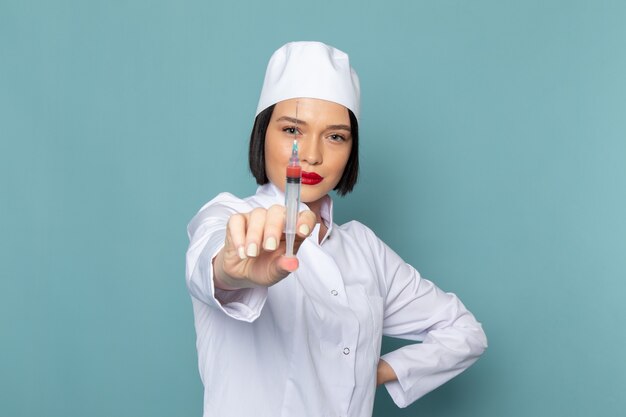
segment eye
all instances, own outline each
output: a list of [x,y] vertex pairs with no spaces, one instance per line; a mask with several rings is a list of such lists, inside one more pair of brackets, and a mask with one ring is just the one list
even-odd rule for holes
[[290,135],[297,135],[295,134],[301,135],[301,132],[294,126],[283,127],[282,131]]
[[346,140],[344,136],[337,134],[332,134],[327,137],[333,142],[342,142]]

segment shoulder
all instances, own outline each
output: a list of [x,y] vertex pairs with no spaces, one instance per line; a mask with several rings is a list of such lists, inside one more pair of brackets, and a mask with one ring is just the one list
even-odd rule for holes
[[368,241],[375,241],[379,239],[373,231],[367,226],[360,222],[356,220],[351,221],[336,227],[344,234],[353,237],[361,241],[364,239]]
[[338,227],[342,239],[349,240],[354,247],[358,247],[361,251],[370,255],[374,262],[379,262],[388,263],[392,259],[400,258],[371,228],[358,221],[351,221]]
[[252,207],[247,199],[242,199],[228,192],[224,192],[219,194],[201,207],[188,224],[188,232],[190,235],[204,224],[216,221],[225,224],[230,216],[235,213],[243,213],[251,211]]
[[363,252],[368,254],[376,258],[383,254],[387,247],[384,242],[380,239],[372,229],[359,221],[353,220],[337,227],[339,234],[344,241],[350,242],[349,244],[356,248],[358,247]]
[[213,207],[231,207],[235,208],[239,206],[245,206],[249,205],[246,200],[248,199],[242,199],[230,193],[226,192],[222,192],[205,204],[200,208],[199,213],[207,210]]

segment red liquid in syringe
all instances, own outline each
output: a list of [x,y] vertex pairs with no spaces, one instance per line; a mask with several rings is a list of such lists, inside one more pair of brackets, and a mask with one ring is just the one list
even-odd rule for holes
[[301,176],[301,166],[298,166],[288,165],[286,169],[286,177],[289,178],[296,179],[300,180]]

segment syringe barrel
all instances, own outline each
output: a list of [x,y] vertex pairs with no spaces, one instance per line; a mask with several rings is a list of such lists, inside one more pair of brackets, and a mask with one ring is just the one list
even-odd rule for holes
[[[286,172],[285,201],[286,211],[286,221],[285,225],[286,243],[286,256],[290,257],[294,257],[293,249],[295,238],[300,196],[301,172],[301,168],[298,163],[296,153],[294,164],[290,163],[287,167]],[[294,140],[294,153],[297,152],[297,145]]]
[[295,256],[294,255],[294,251],[295,233],[287,233],[286,236],[286,256],[291,257]]
[[285,232],[287,235],[296,233],[296,226],[298,213],[300,194],[300,178],[287,177],[285,193],[286,219]]

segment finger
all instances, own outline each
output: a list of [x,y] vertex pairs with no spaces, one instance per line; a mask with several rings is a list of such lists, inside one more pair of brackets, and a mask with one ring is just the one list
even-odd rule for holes
[[264,241],[263,248],[267,251],[273,251],[277,249],[281,238],[284,226],[286,210],[284,206],[278,205],[273,205],[268,210],[265,220],[265,224],[263,236]]
[[287,257],[283,255],[278,256],[273,256],[269,263],[263,267],[264,272],[266,275],[263,280],[262,285],[269,286],[276,284],[298,268],[298,260],[294,257]]
[[227,250],[235,250],[241,260],[246,259],[245,249],[244,248],[246,236],[246,219],[244,215],[240,214],[234,214],[228,219],[227,227],[226,242],[232,246],[231,248],[227,248]]
[[275,260],[273,264],[276,269],[275,274],[283,278],[296,270],[299,265],[299,260],[295,257],[280,256]]
[[300,237],[305,238],[309,236],[315,225],[317,220],[315,213],[309,210],[306,210],[299,213],[297,225],[297,232]]
[[312,231],[315,226],[317,219],[316,215],[311,211],[307,210],[300,213],[299,216],[297,228],[297,235],[294,244],[294,252],[298,252],[300,247],[304,241],[309,237]]
[[245,242],[246,246],[246,255],[249,257],[255,257],[259,254],[259,250],[262,240],[266,216],[267,211],[263,208],[257,208],[248,214],[248,218],[246,236]]

